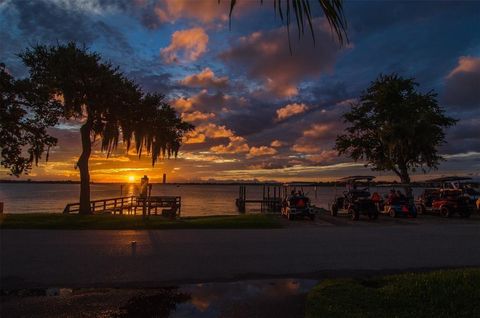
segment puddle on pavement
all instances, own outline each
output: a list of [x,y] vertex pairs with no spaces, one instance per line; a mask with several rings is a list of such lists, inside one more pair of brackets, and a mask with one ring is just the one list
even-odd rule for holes
[[178,305],[175,311],[171,313],[170,317],[232,317],[267,316],[265,315],[258,315],[258,312],[263,312],[269,316],[277,315],[288,317],[292,316],[287,313],[291,310],[303,312],[305,294],[318,282],[314,280],[278,279],[274,280],[257,280],[226,283],[211,283],[186,286],[180,289],[189,294],[191,298],[188,302],[182,303]]
[[304,317],[304,305],[306,293],[316,284],[317,280],[295,279],[272,279],[270,280],[252,280],[235,282],[198,284],[167,288],[155,289],[79,289],[57,288],[8,291],[2,290],[1,314],[7,316],[66,317],[113,317],[117,318],[132,317],[244,317],[254,316],[263,317]]
[[170,313],[176,309],[178,305],[191,299],[190,294],[182,292],[174,288],[169,289],[165,288],[157,291],[153,294],[140,294],[129,299],[125,305],[120,308],[119,312],[113,315],[116,318],[139,317],[169,317]]

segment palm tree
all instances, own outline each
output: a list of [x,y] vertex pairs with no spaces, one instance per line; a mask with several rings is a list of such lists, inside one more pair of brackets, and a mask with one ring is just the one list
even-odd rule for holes
[[[292,19],[292,12],[294,14],[299,37],[303,36],[306,28],[308,28],[315,44],[315,34],[312,21],[313,19],[312,10],[310,4],[311,0],[273,0],[275,14],[279,16],[282,22],[286,22],[289,41],[290,45],[290,31],[289,27]],[[317,0],[317,1],[333,31],[342,45],[346,42],[348,43],[348,37],[346,32],[347,24],[343,11],[343,0]],[[230,0],[230,23],[233,11],[238,2],[237,0]],[[259,0],[262,5],[264,0]]]
[[77,163],[80,173],[81,184],[80,193],[80,214],[90,214],[90,185],[89,162],[93,143],[97,138],[101,138],[101,149],[109,156],[117,147],[120,141],[124,143],[128,152],[133,139],[139,156],[143,149],[152,156],[153,166],[158,158],[177,156],[183,135],[194,127],[180,120],[175,111],[164,101],[163,95],[143,94],[137,85],[126,77],[109,63],[102,62],[100,55],[88,51],[84,48],[79,48],[74,42],[65,45],[47,46],[39,45],[28,49],[20,56],[30,72],[30,80],[38,86],[48,88],[53,98],[61,99],[63,106],[63,119],[75,119],[83,121],[80,131],[82,144],[82,151]]

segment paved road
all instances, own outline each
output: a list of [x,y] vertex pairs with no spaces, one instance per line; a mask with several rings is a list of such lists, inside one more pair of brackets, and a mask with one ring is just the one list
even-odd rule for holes
[[[385,225],[297,227],[271,230],[222,230],[116,231],[0,230],[1,267],[0,272],[2,288],[23,288],[61,286],[70,287],[129,286],[142,287],[187,282],[228,280],[274,276],[314,276],[321,272],[369,270],[396,270],[467,266],[480,266],[480,223],[443,223],[438,224],[404,225]],[[135,251],[131,246],[132,240],[137,242]]]

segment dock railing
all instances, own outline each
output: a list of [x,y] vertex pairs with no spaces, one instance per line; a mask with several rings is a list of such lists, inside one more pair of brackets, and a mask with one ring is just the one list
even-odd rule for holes
[[[176,216],[180,215],[181,209],[181,197],[177,196],[152,196],[146,197],[128,196],[126,197],[120,197],[96,200],[90,201],[90,209],[92,214],[103,214],[107,213],[114,214],[137,214],[137,209],[141,209],[141,213],[144,215],[158,214],[159,210],[162,215],[171,216]],[[67,214],[72,213],[79,213],[80,207],[80,203],[70,203],[66,205],[63,213]]]
[[239,196],[235,202],[239,212],[242,213],[246,213],[246,204],[259,204],[261,213],[280,213],[281,211],[283,199],[282,194],[282,189],[281,185],[277,184],[263,184],[262,199],[248,199],[247,196],[246,185],[240,185],[239,190]]

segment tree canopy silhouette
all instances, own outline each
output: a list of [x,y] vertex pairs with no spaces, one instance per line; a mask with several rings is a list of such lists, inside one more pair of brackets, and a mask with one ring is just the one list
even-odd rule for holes
[[38,45],[28,49],[20,55],[30,74],[30,82],[39,89],[49,92],[51,98],[62,103],[61,117],[67,120],[75,119],[83,122],[80,130],[82,145],[82,151],[77,163],[80,173],[81,184],[80,197],[80,214],[90,214],[90,177],[88,163],[92,149],[92,144],[98,137],[101,141],[101,150],[106,152],[108,156],[115,150],[120,142],[124,143],[128,152],[133,140],[138,156],[144,150],[152,156],[152,166],[159,158],[176,156],[180,147],[183,135],[194,127],[180,119],[174,109],[165,100],[165,96],[158,94],[144,94],[137,85],[109,63],[102,61],[100,55],[79,47],[74,42],[64,45],[48,46]]
[[[310,4],[313,0],[273,0],[274,8],[274,13],[280,17],[281,21],[286,23],[289,41],[290,45],[290,26],[292,19],[292,12],[295,19],[299,39],[305,34],[305,30],[309,30],[315,44],[315,34],[312,9]],[[333,31],[342,45],[346,42],[348,42],[348,36],[346,31],[347,27],[347,23],[343,11],[343,0],[317,0],[318,3]],[[230,12],[229,14],[231,22],[232,13],[238,2],[237,0],[230,0]],[[260,0],[260,3],[263,4],[264,0]]]
[[[340,154],[345,154],[356,161],[363,160],[374,170],[381,171],[393,171],[400,179],[402,183],[410,184],[410,173],[420,169],[424,172],[428,169],[436,169],[439,163],[443,158],[438,153],[437,147],[445,142],[445,129],[455,124],[456,120],[445,115],[443,109],[437,104],[436,95],[433,91],[423,94],[415,90],[418,85],[411,77],[406,79],[394,74],[389,75],[380,75],[361,96],[359,103],[353,104],[351,110],[343,115],[344,121],[349,125],[345,130],[345,134],[338,136],[336,140],[336,148]],[[408,186],[407,191],[411,196],[411,190]]]
[[7,71],[4,64],[0,63],[0,135],[1,165],[9,170],[11,175],[18,176],[22,174],[28,174],[32,167],[33,163],[37,164],[45,151],[47,154],[47,161],[50,147],[55,146],[58,140],[47,133],[47,128],[53,126],[57,123],[58,117],[61,111],[60,104],[56,101],[49,98],[48,92],[39,88],[33,86],[31,82],[27,80],[15,80]]

